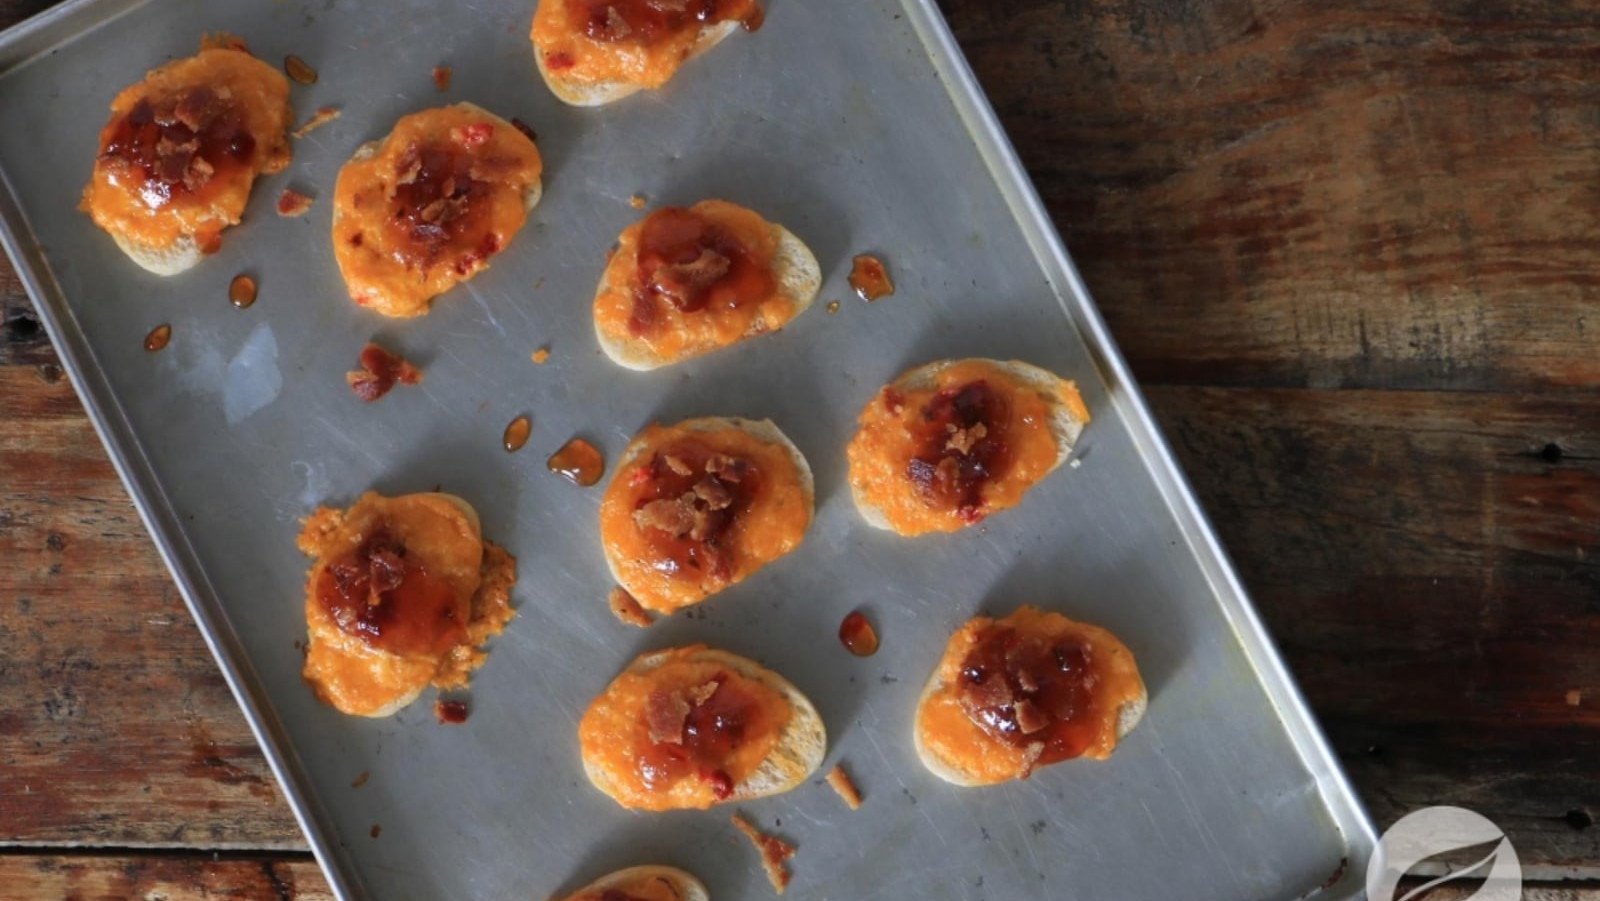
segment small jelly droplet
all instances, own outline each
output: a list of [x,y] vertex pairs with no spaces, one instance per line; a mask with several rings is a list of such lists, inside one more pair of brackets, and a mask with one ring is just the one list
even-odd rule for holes
[[171,335],[171,326],[167,324],[162,324],[151,330],[145,338],[143,343],[144,349],[150,352],[157,352],[162,350],[168,345]]
[[247,274],[239,274],[231,280],[228,291],[229,300],[236,308],[245,309],[251,306],[257,298],[257,286],[254,280]]
[[531,419],[526,415],[516,417],[506,427],[503,437],[503,447],[508,452],[514,452],[519,450],[526,444],[531,432]]
[[600,451],[588,442],[578,438],[573,438],[548,459],[547,468],[552,472],[559,474],[582,487],[592,486],[599,481],[604,471],[604,461]]
[[894,286],[888,274],[887,268],[881,260],[871,255],[858,255],[853,258],[853,265],[849,280],[852,287],[862,300],[871,302],[894,293]]
[[318,79],[318,72],[299,57],[291,54],[285,57],[284,68],[289,77],[300,84],[314,84]]
[[862,612],[856,611],[846,615],[839,628],[839,639],[846,649],[857,657],[866,657],[874,655],[879,647],[878,635],[870,622]]
[[466,703],[459,700],[436,700],[434,710],[440,724],[459,725],[467,721],[470,711]]

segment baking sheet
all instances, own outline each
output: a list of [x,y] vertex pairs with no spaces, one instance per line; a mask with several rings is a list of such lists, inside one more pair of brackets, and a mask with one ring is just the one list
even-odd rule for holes
[[[621,865],[670,862],[699,874],[719,899],[769,895],[754,853],[727,824],[729,811],[630,814],[587,785],[574,734],[583,707],[635,653],[698,640],[751,656],[782,672],[815,700],[830,729],[829,762],[844,761],[867,798],[852,814],[820,783],[738,807],[799,846],[790,899],[1217,898],[1356,897],[1374,837],[1184,484],[1095,310],[931,0],[769,0],[767,24],[688,66],[666,90],[590,111],[560,105],[539,81],[527,41],[531,2],[75,0],[0,36],[0,215],[4,239],[79,390],[341,899],[546,898]],[[293,547],[299,520],[320,503],[346,504],[368,487],[395,494],[440,486],[476,504],[487,535],[519,557],[518,615],[474,679],[467,725],[439,727],[425,701],[381,722],[344,717],[317,703],[299,678],[304,560]],[[616,456],[640,426],[695,415],[772,417],[806,453],[817,473],[818,513],[803,548],[699,609],[640,633],[616,623],[603,602],[609,584],[595,533],[600,488],[580,489],[544,471],[543,458],[576,433]],[[267,61],[300,54],[322,77],[292,92],[298,120],[332,104],[344,117],[296,143],[293,166],[257,185],[245,224],[226,233],[222,252],[172,280],[139,271],[75,208],[112,95],[161,61],[194,53],[201,31],[234,31]],[[327,240],[333,179],[348,154],[410,111],[461,99],[531,123],[546,161],[545,198],[509,250],[421,321],[386,321],[347,302]],[[1095,416],[1076,457],[1017,508],[961,535],[905,540],[863,526],[848,497],[843,450],[861,406],[901,369],[943,356],[1021,357],[1077,380]],[[1025,782],[981,790],[948,787],[919,766],[909,740],[914,700],[954,627],[977,612],[1002,613],[1029,602],[1114,629],[1137,654],[1152,696],[1147,718],[1108,761],[1053,765]],[[816,250],[827,278],[817,306],[779,334],[653,375],[624,372],[599,354],[589,320],[592,290],[636,192],[655,205],[723,196],[790,226]],[[363,406],[343,384],[363,342],[375,336],[424,366],[426,383]],[[899,293],[868,307],[845,284],[851,254],[872,250],[888,259]],[[833,637],[841,617],[863,607],[879,626],[884,649],[865,661],[848,656]],[[318,197],[309,217],[281,220],[271,206],[286,185]],[[226,284],[239,271],[257,277],[261,299],[245,312],[228,306]],[[500,449],[503,426],[521,413],[534,417],[533,438],[520,454]],[[147,330],[171,322],[172,345],[157,355],[140,347]],[[453,66],[452,90],[436,92],[430,71]]]

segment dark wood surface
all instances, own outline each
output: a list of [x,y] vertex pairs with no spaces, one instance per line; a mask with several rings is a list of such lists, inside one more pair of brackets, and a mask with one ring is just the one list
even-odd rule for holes
[[[1425,0],[943,0],[944,10],[1327,735],[1380,828],[1416,807],[1451,802],[1499,822],[1535,878],[1600,881],[1600,643],[1600,85],[1600,2]],[[0,263],[0,898],[323,899],[328,894],[265,765],[9,268]],[[1600,900],[1600,883],[1547,884],[1529,897]],[[0,0],[0,27],[50,5],[48,0]]]

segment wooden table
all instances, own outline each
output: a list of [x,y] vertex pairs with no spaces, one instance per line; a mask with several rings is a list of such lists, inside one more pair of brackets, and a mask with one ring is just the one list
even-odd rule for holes
[[[1600,649],[1600,3],[1529,0],[946,0],[943,7],[1308,699],[1380,829],[1414,808],[1447,802],[1478,810],[1504,827],[1542,898],[1600,900]],[[225,686],[129,502],[10,269],[0,261],[0,898],[325,899],[326,888]],[[0,27],[50,5],[50,0],[0,0]]]

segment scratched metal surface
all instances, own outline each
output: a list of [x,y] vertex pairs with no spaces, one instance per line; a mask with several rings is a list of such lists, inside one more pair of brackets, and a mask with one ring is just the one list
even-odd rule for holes
[[[762,32],[735,36],[661,92],[590,111],[563,107],[540,83],[526,40],[530,3],[77,1],[0,38],[0,162],[9,191],[0,205],[8,245],[87,405],[342,897],[395,900],[541,898],[624,864],[670,862],[700,874],[721,899],[768,894],[754,854],[727,825],[728,810],[650,815],[623,812],[584,781],[574,730],[585,703],[638,651],[699,640],[752,656],[786,674],[817,702],[831,734],[829,760],[847,763],[867,797],[855,814],[817,783],[742,808],[799,845],[793,899],[1159,898],[1286,899],[1316,892],[1347,857],[1351,864],[1324,897],[1353,897],[1372,836],[1178,475],[1101,323],[930,0],[773,0]],[[299,679],[303,560],[293,547],[298,521],[320,503],[346,503],[363,490],[416,491],[439,485],[475,503],[488,535],[520,558],[519,614],[473,682],[471,722],[458,729],[437,726],[425,701],[383,722],[346,718],[317,703]],[[595,524],[600,489],[581,490],[544,472],[543,458],[574,433],[594,439],[611,457],[649,420],[708,414],[772,417],[797,441],[817,470],[819,515],[802,549],[702,608],[639,633],[612,620]],[[165,281],[137,270],[75,208],[109,99],[154,63],[193,52],[201,31],[235,31],[269,61],[295,52],[321,70],[317,85],[293,89],[298,118],[335,104],[344,117],[297,144],[292,168],[258,186],[245,223],[198,269]],[[328,245],[331,184],[348,154],[410,110],[463,99],[533,124],[548,166],[543,204],[494,267],[418,321],[388,322],[347,302]],[[1077,459],[984,529],[908,542],[864,527],[847,496],[842,452],[862,403],[900,370],[940,356],[1021,357],[1077,379],[1095,416]],[[914,700],[952,629],[977,611],[1002,612],[1026,601],[1113,628],[1137,654],[1153,694],[1147,718],[1110,761],[1052,766],[1027,782],[976,791],[947,787],[919,766],[908,738]],[[810,241],[827,273],[821,302],[782,333],[658,374],[624,373],[598,354],[588,304],[613,236],[639,214],[627,202],[636,191],[661,204],[721,196],[753,206]],[[366,407],[347,392],[342,376],[373,335],[424,365],[427,383]],[[882,252],[900,292],[870,308],[851,298],[844,280],[851,252]],[[880,626],[884,650],[867,661],[847,656],[832,637],[843,614],[862,606]],[[270,204],[290,184],[319,198],[311,216],[280,220]],[[248,312],[227,305],[226,283],[241,270],[258,277],[262,297]],[[517,414],[533,415],[534,437],[519,455],[499,449],[500,430]],[[140,338],[163,321],[174,327],[166,352],[146,354]],[[454,88],[437,94],[429,70],[452,65]],[[552,361],[536,368],[528,354],[548,344]]]

